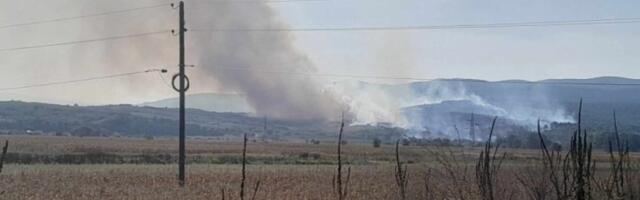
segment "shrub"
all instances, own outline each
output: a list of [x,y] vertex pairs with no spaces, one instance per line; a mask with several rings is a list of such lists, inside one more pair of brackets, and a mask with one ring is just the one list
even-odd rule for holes
[[374,148],[378,148],[380,147],[382,142],[379,138],[375,138],[374,140],[373,138],[373,146]]

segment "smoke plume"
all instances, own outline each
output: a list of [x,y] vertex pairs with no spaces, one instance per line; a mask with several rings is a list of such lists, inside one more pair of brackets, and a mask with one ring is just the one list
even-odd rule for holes
[[[304,55],[296,50],[293,44],[294,37],[288,32],[216,31],[212,32],[196,32],[189,34],[192,38],[190,54],[194,55],[192,61],[201,69],[200,73],[215,77],[224,88],[245,94],[249,103],[256,110],[258,115],[266,115],[270,117],[296,119],[304,118],[315,119],[329,119],[339,116],[341,108],[340,103],[334,99],[330,93],[322,91],[320,85],[307,77],[286,73],[275,74],[279,72],[307,73],[316,71],[314,64]],[[279,21],[268,5],[259,3],[245,4],[221,3],[214,6],[202,7],[192,10],[196,13],[188,23],[201,28],[218,29],[246,29],[267,28],[278,29],[287,27]]]
[[[187,31],[186,64],[196,66],[187,70],[192,85],[188,93],[215,92],[242,94],[258,116],[266,116],[270,118],[335,120],[343,110],[353,118],[353,124],[385,124],[419,131],[428,130],[433,133],[452,134],[454,125],[464,123],[446,115],[438,115],[436,105],[451,106],[458,109],[448,113],[475,112],[485,115],[493,115],[508,119],[526,127],[533,127],[538,117],[545,122],[573,122],[561,107],[547,99],[543,91],[538,94],[522,94],[510,96],[508,92],[499,92],[484,96],[475,93],[464,84],[433,81],[421,87],[417,84],[381,85],[362,82],[341,82],[329,85],[299,73],[316,73],[316,66],[305,54],[296,48],[293,34],[283,31],[232,31],[240,29],[286,29],[287,26],[267,3],[257,1],[248,3],[216,1],[186,0],[185,4]],[[7,30],[9,41],[2,41],[10,46],[80,40],[122,35],[161,31],[167,32],[146,37],[115,40],[32,51],[0,58],[0,66],[22,66],[20,70],[31,72],[21,76],[9,77],[1,83],[11,83],[22,80],[55,81],[91,76],[143,70],[151,68],[167,68],[171,74],[177,72],[177,37],[167,31],[177,28],[177,10],[170,8],[167,1],[166,6],[86,19],[75,20]],[[134,78],[108,80],[84,87],[66,87],[64,94],[51,89],[30,90],[26,93],[60,97],[67,100],[90,99],[96,104],[138,100],[147,101],[156,97],[165,98],[177,95],[154,75]],[[57,2],[25,0],[16,8],[7,6],[0,7],[2,19],[17,18],[21,21],[30,21],[64,15],[51,11],[53,7],[63,9],[70,16],[161,4],[153,0],[127,1],[122,0],[88,1],[66,0]],[[394,40],[381,43],[380,52],[381,56],[384,70],[397,72],[410,71],[415,51],[406,35],[389,35]],[[21,14],[20,9],[35,11],[28,14]],[[532,102],[530,96],[542,97]],[[501,97],[497,101],[486,96]]]
[[[330,93],[323,91],[316,81],[303,76],[278,72],[312,73],[316,71],[314,64],[294,47],[294,36],[286,32],[220,31],[208,31],[212,29],[234,29],[287,28],[266,2],[200,1],[187,1],[185,2],[186,30],[186,64],[195,66],[186,69],[192,86],[187,94],[206,92],[218,92],[242,94],[258,116],[267,116],[271,118],[300,119],[337,119],[343,107]],[[169,69],[170,74],[165,75],[165,82],[170,82],[170,76],[177,72],[178,37],[168,32],[147,37],[126,39],[93,45],[89,51],[86,46],[73,47],[73,51],[75,66],[91,66],[92,72],[103,74],[162,67]],[[77,38],[122,35],[177,29],[178,10],[170,8],[168,2],[165,7],[143,10],[90,20],[75,22],[64,26],[77,32]],[[111,96],[148,96],[152,94],[168,94],[175,97],[176,93],[163,86],[157,76],[153,76],[133,79],[124,79],[114,83],[110,86],[118,89]],[[94,1],[72,4],[70,13],[83,13],[84,9],[99,8],[103,11],[154,5],[159,5],[157,1]],[[96,93],[86,90],[77,92],[82,95]],[[82,74],[83,69],[79,67],[78,74]]]

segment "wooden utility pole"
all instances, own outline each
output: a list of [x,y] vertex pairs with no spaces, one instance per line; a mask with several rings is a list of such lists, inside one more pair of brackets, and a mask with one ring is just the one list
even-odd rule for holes
[[179,183],[182,188],[185,184],[185,136],[185,93],[189,86],[185,85],[188,80],[185,74],[185,44],[184,34],[186,30],[185,28],[184,9],[184,4],[181,0],[179,3],[179,29],[178,33],[179,37],[179,73],[172,79],[175,81],[176,76],[179,78],[179,89],[177,89],[179,93],[179,159]]

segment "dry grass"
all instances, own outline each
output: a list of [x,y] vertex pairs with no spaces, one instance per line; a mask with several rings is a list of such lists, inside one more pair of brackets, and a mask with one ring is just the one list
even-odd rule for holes
[[[109,164],[87,165],[45,165],[41,164],[19,165],[8,163],[0,176],[0,188],[5,191],[3,199],[221,199],[221,191],[226,190],[227,199],[239,199],[238,187],[241,183],[241,165],[223,165],[191,164],[187,166],[187,187],[180,189],[177,185],[177,165],[127,164],[117,165]],[[407,176],[406,199],[479,199],[481,193],[476,185],[474,167],[481,149],[475,148],[430,148],[402,146],[399,155],[409,172]],[[264,165],[249,162],[246,168],[247,197],[252,197],[253,187],[260,181],[260,187],[256,199],[281,199],[285,200],[314,199],[337,199],[332,193],[332,180],[336,173],[336,165]],[[343,165],[351,170],[347,199],[398,199],[398,190],[396,181],[397,165],[395,147],[390,145],[375,148],[370,144],[347,144],[341,148],[343,160],[369,160],[365,163]],[[92,138],[12,136],[0,138],[9,139],[12,144],[10,152],[46,154],[60,154],[81,153],[87,149],[95,148],[107,152],[114,151],[121,154],[154,153],[163,152],[172,153],[177,152],[177,142],[173,140],[151,140],[116,138]],[[540,160],[540,150],[525,150],[501,149],[499,153],[506,152],[507,157],[496,176],[497,199],[535,199],[535,191],[523,186],[522,181],[540,181],[519,179],[527,171],[536,177],[536,167]],[[289,156],[297,160],[302,153],[316,153],[328,160],[336,160],[336,144],[274,143],[249,143],[247,145],[247,156],[256,155]],[[242,153],[242,140],[234,141],[188,141],[189,157],[199,155],[235,155],[240,157]],[[594,152],[593,157],[598,163],[596,171],[597,176],[607,176],[610,157],[607,152]],[[628,160],[638,162],[638,154],[630,154]],[[636,167],[628,176],[638,177]]]
[[[188,167],[188,177],[186,189],[178,189],[176,179],[176,166],[172,165],[8,165],[0,180],[1,185],[7,191],[3,199],[148,199],[220,199],[220,188],[225,188],[227,192],[227,199],[238,199],[238,193],[228,191],[236,191],[241,179],[240,165],[192,165]],[[333,195],[328,195],[331,190],[331,179],[336,167],[327,165],[308,166],[274,165],[266,166],[247,166],[247,183],[252,186],[259,178],[262,184],[256,199],[334,199]],[[393,187],[394,181],[393,166],[379,166],[359,166],[351,175],[355,181],[350,183],[349,199],[395,199],[397,190]],[[419,187],[409,186],[409,199],[414,199],[420,196]]]
[[[117,154],[176,154],[178,150],[177,140],[165,139],[147,140],[143,139],[119,138],[65,137],[43,136],[0,136],[0,141],[9,140],[11,144],[10,153],[53,154],[73,154],[103,152]],[[330,143],[315,145],[302,142],[248,142],[247,151],[247,156],[297,156],[304,153],[318,154],[329,159],[337,159],[335,143]],[[189,156],[212,155],[218,156],[227,155],[242,155],[242,139],[225,141],[217,140],[187,140],[187,152]],[[383,145],[379,148],[373,148],[371,144],[366,144],[349,144],[342,147],[342,154],[348,158],[367,160],[374,163],[381,162],[395,162],[395,145]],[[402,156],[405,161],[419,163],[437,161],[434,157],[425,155],[427,150],[423,147],[409,146],[402,146]],[[505,149],[509,159],[513,161],[540,159],[540,150],[529,149]],[[470,162],[474,162],[482,148],[455,148],[454,153],[459,157]],[[608,152],[594,150],[593,160],[600,162],[610,161]],[[640,153],[631,152],[630,156],[632,160],[640,161]],[[429,147],[429,150],[448,152],[450,148]]]

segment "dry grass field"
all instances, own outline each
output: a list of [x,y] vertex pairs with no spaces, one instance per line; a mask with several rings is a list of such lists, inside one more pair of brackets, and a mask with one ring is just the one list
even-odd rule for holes
[[[189,158],[187,186],[179,189],[177,181],[177,164],[173,163],[178,142],[169,139],[91,138],[29,136],[4,136],[0,139],[10,141],[9,155],[0,177],[0,190],[4,192],[1,199],[212,199],[222,199],[222,190],[226,195],[226,199],[239,199],[241,168],[237,161],[242,153],[242,141],[190,140],[187,145]],[[256,182],[261,181],[255,199],[337,199],[334,192],[333,179],[336,173],[336,144],[308,144],[303,142],[249,142],[247,150],[248,157],[246,199],[252,199]],[[459,148],[400,146],[399,156],[402,163],[407,163],[407,177],[406,199],[482,199],[480,189],[476,184],[476,163],[482,148]],[[399,199],[396,177],[395,146],[388,144],[376,149],[370,144],[348,144],[343,146],[344,167],[351,169],[346,199]],[[506,155],[495,181],[496,199],[532,199],[532,185],[540,176],[539,164],[540,150],[501,149]],[[46,156],[76,155],[82,158],[104,154],[121,157],[100,163],[46,163],[41,160],[28,160],[33,163],[18,164],[25,158],[15,155],[40,155],[52,161],[66,161],[59,158],[52,159]],[[121,161],[141,155],[164,155],[168,156],[165,163],[156,164],[144,163],[133,164]],[[606,177],[609,172],[608,167],[609,153],[595,152],[593,158],[598,163],[596,171],[599,176]],[[629,158],[635,162],[640,156],[633,154]]]
[[[10,165],[2,176],[2,187],[6,192],[4,197],[8,199],[221,199],[221,189],[225,189],[229,199],[239,199],[238,195],[240,180],[240,165],[201,165],[188,166],[188,180],[186,188],[177,188],[176,165],[32,165],[26,166]],[[261,183],[256,199],[335,199],[332,195],[331,182],[335,167],[326,165],[299,166],[293,165],[257,165],[248,167],[248,184],[253,188],[256,181],[260,179]],[[352,181],[350,185],[349,199],[394,199],[395,191],[393,180],[393,168],[373,165],[353,167]],[[420,188],[416,187],[413,196],[418,197]],[[413,183],[418,186],[423,184]]]

